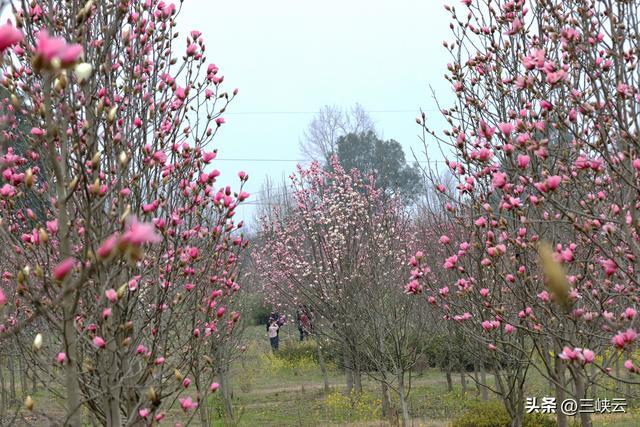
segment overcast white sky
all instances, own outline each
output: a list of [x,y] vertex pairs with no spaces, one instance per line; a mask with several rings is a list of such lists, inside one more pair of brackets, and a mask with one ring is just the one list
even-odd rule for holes
[[[278,179],[293,172],[296,162],[270,159],[294,160],[302,158],[297,144],[314,113],[325,104],[349,107],[358,101],[372,115],[383,137],[397,139],[403,146],[407,157],[411,157],[410,148],[421,154],[423,149],[415,119],[421,107],[431,116],[436,130],[444,128],[429,90],[432,85],[444,105],[451,105],[451,91],[443,77],[448,57],[441,42],[448,38],[448,17],[441,0],[198,0],[185,0],[179,20],[182,41],[190,29],[202,30],[206,42],[208,61],[216,63],[224,75],[227,90],[239,87],[240,93],[225,115],[227,121],[216,140],[220,160],[214,166],[222,171],[221,183],[237,184],[236,172],[243,169],[250,174],[248,189],[253,204],[261,201],[260,188],[267,175]],[[255,206],[249,205],[238,210],[237,215],[250,221]],[[225,159],[254,159],[248,162]]]

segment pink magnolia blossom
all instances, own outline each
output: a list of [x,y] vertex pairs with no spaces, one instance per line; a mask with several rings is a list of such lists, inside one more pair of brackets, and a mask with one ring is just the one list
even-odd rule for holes
[[497,125],[499,126],[498,127],[502,133],[506,136],[509,136],[515,130],[515,126],[511,123],[501,123]]
[[150,413],[151,413],[150,409],[146,408],[141,408],[140,410],[139,408],[138,414],[141,418],[147,420]]
[[105,295],[108,300],[112,303],[118,302],[117,301],[118,297],[117,292],[115,289],[111,288],[105,291]]
[[119,238],[119,234],[113,234],[104,241],[100,247],[96,250],[97,255],[101,258],[109,258],[113,252],[117,244]]
[[528,166],[530,161],[530,157],[527,155],[518,155],[517,158],[518,167],[522,169],[524,169]]
[[188,397],[184,398],[180,398],[179,401],[182,409],[186,412],[196,409],[198,405],[198,403],[193,401],[191,397]]
[[72,257],[69,257],[61,262],[54,268],[53,273],[54,278],[58,281],[64,280],[72,270],[76,264],[76,260]]
[[121,239],[122,242],[137,246],[147,243],[158,243],[163,239],[155,232],[155,228],[153,224],[139,222],[136,217],[128,217],[128,227]]
[[103,349],[106,347],[106,343],[104,339],[103,338],[99,336],[95,336],[92,341],[93,344],[96,348]]
[[64,352],[59,352],[56,357],[56,359],[57,363],[62,364],[64,364],[67,358],[66,353]]
[[0,53],[4,52],[8,48],[22,41],[24,37],[21,31],[16,28],[9,21],[5,24],[0,26]]
[[632,320],[636,317],[637,313],[637,312],[634,308],[630,307],[629,307],[627,308],[626,308],[623,314],[623,317],[627,320]]
[[67,67],[76,62],[83,55],[83,49],[81,45],[77,44],[67,44],[63,38],[57,37],[50,37],[47,32],[43,30],[38,33],[36,47],[36,54],[45,64],[46,67],[56,61],[58,61],[62,67]]

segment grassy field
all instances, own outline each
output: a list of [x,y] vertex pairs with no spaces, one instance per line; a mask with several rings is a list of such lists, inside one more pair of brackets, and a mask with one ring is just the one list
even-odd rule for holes
[[[353,404],[349,397],[344,395],[344,377],[335,366],[330,369],[331,392],[325,395],[320,368],[312,360],[290,363],[272,355],[263,327],[254,326],[247,329],[248,349],[233,369],[233,397],[237,416],[234,425],[247,426],[322,426],[327,425],[380,426],[387,425],[381,418],[381,407],[379,386],[367,379],[363,379],[364,395]],[[454,392],[448,392],[444,374],[436,369],[427,369],[420,375],[414,375],[409,400],[410,409],[415,426],[449,426],[454,418],[462,414],[468,406],[478,401],[479,396],[472,381],[468,381],[468,391],[463,397],[459,381],[459,375],[454,377]],[[640,426],[640,412],[632,408],[631,413],[620,416],[611,414],[594,417],[594,426],[629,427]],[[547,395],[546,383],[534,374],[528,386],[528,393],[533,396]],[[281,333],[281,347],[296,345],[297,339],[295,326],[285,325]],[[216,426],[231,425],[220,419]]]

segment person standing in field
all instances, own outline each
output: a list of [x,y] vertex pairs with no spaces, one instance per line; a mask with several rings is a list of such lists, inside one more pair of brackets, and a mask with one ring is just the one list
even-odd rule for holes
[[279,326],[277,322],[273,321],[269,326],[268,329],[268,335],[273,352],[277,351],[279,347],[279,339],[278,334],[279,330]]

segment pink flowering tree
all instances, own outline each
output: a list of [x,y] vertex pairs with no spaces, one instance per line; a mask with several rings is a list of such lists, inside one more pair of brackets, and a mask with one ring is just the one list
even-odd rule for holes
[[210,424],[206,398],[218,389],[216,350],[230,340],[241,314],[232,308],[239,292],[238,261],[247,243],[242,233],[242,223],[234,221],[235,207],[249,196],[241,189],[248,176],[240,172],[238,190],[218,184],[219,172],[211,167],[217,152],[211,141],[224,121],[222,114],[233,97],[222,89],[223,77],[216,66],[207,62],[205,41],[197,30],[184,37],[186,45],[175,44],[177,6],[162,1],[148,0],[140,2],[31,2],[13,11],[13,22],[0,27],[2,101],[0,107],[0,187],[1,235],[0,337],[19,346],[38,378],[38,387],[46,390],[64,409],[50,412],[32,397],[27,397],[24,405],[40,419],[79,427],[83,412],[104,425],[150,424],[161,421],[170,407],[185,412],[185,419]]
[[331,170],[325,170],[316,161],[307,169],[300,167],[292,177],[292,202],[289,208],[265,217],[261,229],[262,244],[255,258],[265,292],[272,300],[294,306],[300,303],[306,304],[315,315],[314,332],[335,343],[342,353],[342,364],[347,376],[347,392],[361,392],[361,374],[367,374],[381,385],[384,409],[390,414],[391,390],[398,396],[404,425],[411,423],[406,399],[410,388],[411,369],[427,342],[429,317],[422,302],[406,296],[402,285],[408,277],[406,258],[414,249],[410,219],[398,199],[385,197],[381,190],[375,188],[375,179],[365,177],[356,169],[346,172],[334,158]]
[[[453,40],[444,43],[452,58],[447,75],[456,97],[456,105],[442,111],[451,128],[441,135],[429,129],[424,116],[418,119],[427,137],[434,138],[447,157],[447,166],[459,182],[453,195],[432,175],[452,223],[465,233],[452,239],[451,251],[441,260],[417,260],[414,276],[419,284],[428,276],[426,264],[438,264],[452,275],[450,279],[471,285],[459,296],[476,326],[476,334],[497,347],[508,324],[511,336],[526,335],[526,345],[516,346],[555,386],[560,401],[566,392],[577,398],[587,398],[590,386],[607,378],[630,384],[638,384],[637,335],[638,278],[635,265],[638,255],[638,173],[640,166],[638,139],[638,113],[636,8],[625,1],[599,2],[567,1],[464,1],[462,6],[446,6],[451,13]],[[582,425],[591,426],[589,413],[580,414]],[[439,304],[453,306],[444,295],[436,294]],[[612,369],[622,360],[627,374]],[[558,414],[558,425],[566,425],[566,418]]]

